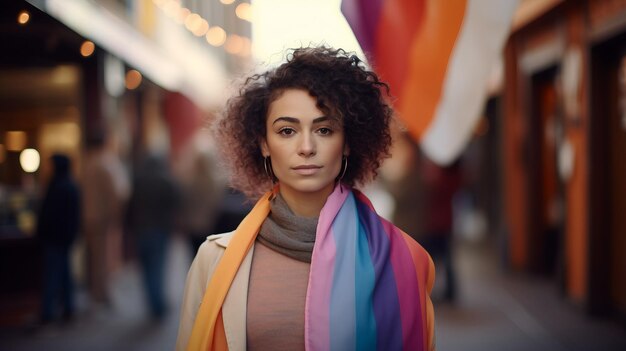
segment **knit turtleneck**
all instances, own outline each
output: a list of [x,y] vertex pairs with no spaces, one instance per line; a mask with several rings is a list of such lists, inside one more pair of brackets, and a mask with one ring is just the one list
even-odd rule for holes
[[310,263],[315,240],[318,218],[309,218],[298,216],[292,212],[285,201],[279,193],[271,203],[271,210],[269,215],[261,226],[257,240],[273,250],[299,261]]

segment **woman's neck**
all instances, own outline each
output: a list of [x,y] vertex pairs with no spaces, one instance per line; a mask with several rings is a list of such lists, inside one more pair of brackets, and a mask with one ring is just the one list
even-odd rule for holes
[[334,184],[330,184],[329,186],[319,191],[313,192],[300,192],[288,187],[281,186],[279,190],[283,198],[293,213],[299,216],[308,218],[317,217],[320,215],[321,210],[325,204],[328,197],[332,192],[334,188]]

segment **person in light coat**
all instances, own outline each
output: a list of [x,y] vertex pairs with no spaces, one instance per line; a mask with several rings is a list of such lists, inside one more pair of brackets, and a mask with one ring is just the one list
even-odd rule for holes
[[201,246],[188,273],[183,302],[177,346],[177,350],[302,350],[395,349],[434,350],[434,313],[429,295],[434,281],[434,266],[427,252],[408,235],[377,214],[370,202],[356,187],[372,180],[391,143],[389,125],[393,111],[384,98],[389,88],[354,55],[327,47],[293,49],[284,65],[248,78],[238,95],[231,99],[222,118],[214,124],[217,139],[231,172],[233,186],[258,202],[233,232],[210,236]]

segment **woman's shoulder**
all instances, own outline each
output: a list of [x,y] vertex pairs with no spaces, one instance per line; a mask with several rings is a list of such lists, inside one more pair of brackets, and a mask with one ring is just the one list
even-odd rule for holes
[[208,236],[203,244],[208,243],[214,243],[217,245],[223,245],[227,246],[231,239],[234,234],[234,231],[229,231],[231,232],[227,232],[218,234],[213,234]]
[[213,273],[225,250],[234,232],[228,232],[230,233],[225,233],[208,236],[206,240],[201,244],[194,258],[188,274],[191,277],[197,277],[193,279],[199,279],[199,286],[203,289]]
[[196,255],[196,260],[205,261],[207,260],[212,261],[211,258],[218,258],[222,255],[224,250],[228,245],[234,233],[234,231],[230,232],[211,235],[207,236],[206,240],[201,244]]

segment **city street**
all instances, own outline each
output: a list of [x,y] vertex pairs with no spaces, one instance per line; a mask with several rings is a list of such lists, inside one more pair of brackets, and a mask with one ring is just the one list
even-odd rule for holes
[[[437,349],[441,351],[505,350],[510,351],[534,350],[549,351],[624,350],[626,346],[626,337],[622,328],[610,322],[588,319],[573,306],[560,298],[557,290],[548,280],[524,276],[506,275],[498,269],[497,258],[488,246],[464,244],[456,249],[457,264],[460,283],[460,298],[454,305],[436,301]],[[71,325],[55,326],[40,330],[25,328],[0,329],[0,350],[20,351],[43,350],[126,350],[130,351],[157,350],[172,350],[176,339],[178,314],[188,259],[187,244],[177,237],[171,242],[168,275],[168,288],[172,309],[168,317],[157,324],[146,318],[139,273],[135,264],[129,264],[116,275],[114,287],[114,309],[88,312],[85,308]]]
[[[426,305],[423,289],[417,297],[411,281],[427,286],[428,257],[420,250],[406,250],[357,197],[355,217],[347,211],[352,187],[369,197],[376,213],[416,239],[435,257],[437,277],[433,291],[436,348],[440,351],[626,351],[626,4],[626,0],[487,0],[483,1],[327,0],[10,0],[0,13],[0,212],[0,351],[174,350],[186,277],[195,252],[209,233],[226,233],[243,223],[246,230],[236,240],[258,232],[268,243],[267,258],[231,262],[249,286],[218,274],[214,285],[242,300],[209,297],[226,316],[249,304],[247,318],[236,318],[236,335],[226,322],[227,343],[247,338],[250,349],[300,349],[314,338],[335,351],[377,343],[381,349],[397,344],[432,344],[432,324],[407,322],[404,314],[432,321],[431,309],[407,309]],[[272,188],[274,192],[251,210],[260,195]],[[303,339],[302,314],[306,315],[308,340]],[[334,226],[344,222],[356,235]],[[214,329],[216,343],[222,342],[220,329]]]

